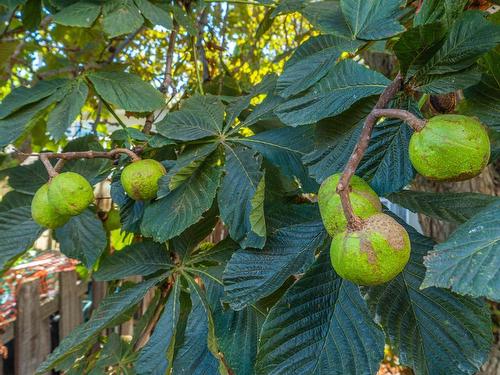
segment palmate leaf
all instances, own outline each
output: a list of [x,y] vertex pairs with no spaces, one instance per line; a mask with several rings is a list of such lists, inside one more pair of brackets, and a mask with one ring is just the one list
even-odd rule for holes
[[289,100],[278,106],[275,111],[281,121],[290,126],[295,126],[309,124],[316,122],[324,118],[334,116],[346,110],[357,101],[363,98],[381,93],[389,82],[384,76],[361,65],[351,60],[344,60],[334,66],[326,76],[311,88],[310,92],[302,97]]
[[475,297],[483,296],[496,301],[500,301],[500,219],[499,215],[500,209],[500,199],[495,201],[479,212],[455,231],[446,241],[435,246],[424,259],[427,270],[421,289],[431,286],[450,288],[455,292],[462,294],[467,294]]
[[375,324],[357,286],[339,277],[334,271],[330,262],[329,252],[325,250],[303,277],[289,289],[271,310],[263,326],[256,366],[256,374],[353,374],[373,374],[377,372],[380,362],[383,357],[384,335],[380,327]]
[[436,219],[456,223],[463,223],[475,215],[479,211],[495,201],[499,201],[500,198],[477,193],[451,193],[453,192],[442,193],[411,191],[402,191],[396,193],[390,194],[387,198],[391,201],[412,211],[417,212]]
[[162,244],[146,240],[145,241],[132,244],[113,254],[106,257],[100,262],[98,271],[93,274],[94,280],[107,281],[121,279],[132,276],[146,276],[163,269],[168,269],[172,266],[167,248]]
[[115,105],[125,110],[135,112],[147,112],[156,110],[164,105],[164,98],[154,87],[144,81],[136,75],[123,72],[108,72],[102,71],[88,74],[87,76],[92,83],[99,96],[103,98],[105,101]]
[[87,1],[78,1],[64,8],[59,12],[55,14],[53,19],[56,23],[67,26],[82,27],[91,27],[94,22],[97,18],[101,12],[101,5]]
[[173,25],[172,18],[169,13],[160,7],[157,6],[147,0],[134,0],[135,3],[140,10],[143,16],[148,20],[154,25],[158,25],[162,26],[167,29],[171,29]]
[[243,144],[257,151],[266,159],[278,168],[284,175],[294,179],[298,179],[306,192],[316,192],[318,188],[317,184],[309,177],[307,170],[301,159],[314,148],[314,126],[301,126],[303,127],[293,128],[288,127],[275,129],[259,133],[251,137],[241,138],[234,139],[239,143]]
[[414,20],[414,25],[422,25],[437,22],[441,22],[444,20],[447,25],[449,25],[457,19],[464,10],[465,5],[467,4],[468,0],[425,0],[419,10],[415,15]]
[[66,224],[55,231],[57,239],[60,244],[60,249],[62,253],[71,258],[77,259],[84,263],[87,268],[92,268],[102,253],[106,249],[107,241],[106,234],[104,230],[102,222],[91,210],[88,209],[79,215],[72,217]]
[[57,142],[63,137],[66,130],[73,122],[80,112],[81,108],[85,103],[89,90],[87,85],[82,81],[77,81],[66,96],[55,106],[54,110],[50,112],[47,122],[47,129]]
[[362,43],[349,37],[329,35],[320,35],[309,39],[298,47],[292,56],[286,63],[283,72],[278,79],[276,89],[280,96],[287,98],[305,90],[325,76],[343,52],[354,52]]
[[322,222],[313,221],[289,226],[277,230],[273,235],[269,237],[263,249],[241,249],[235,252],[227,264],[223,277],[226,300],[234,310],[240,310],[249,304],[269,295],[280,287],[290,275],[299,272],[305,264],[310,263],[316,251],[324,246],[326,237]]
[[174,340],[180,313],[180,301],[181,283],[176,281],[169,295],[163,311],[147,344],[143,347],[135,364],[135,369],[138,375],[162,375],[166,373],[168,367],[167,352],[172,341]]
[[404,1],[400,0],[341,0],[340,2],[342,11],[346,20],[350,27],[353,37],[358,39],[371,40],[385,39],[404,31],[404,27],[397,20],[402,14],[399,8],[404,5]]
[[412,250],[410,260],[403,272],[390,282],[368,290],[368,300],[373,313],[380,321],[401,363],[412,368],[418,374],[430,375],[435,374],[474,374],[488,357],[491,341],[491,325],[489,311],[483,300],[459,296],[447,290],[435,288],[420,289],[425,273],[425,268],[422,262],[424,256],[434,245],[432,241],[406,226],[410,235]]
[[190,98],[184,102],[181,110],[169,113],[161,121],[156,124],[159,133],[164,136],[171,139],[187,141],[212,136],[219,136],[223,133],[224,107],[220,100],[215,96],[208,95],[204,96],[197,95]]
[[[264,172],[260,170],[261,167],[262,157],[250,149],[240,146],[234,148],[226,147],[225,175],[222,180],[221,186],[217,196],[220,213],[222,221],[228,226],[230,235],[232,239],[240,243],[243,248],[250,247],[254,247],[261,248],[265,242],[265,230],[263,234],[252,225],[251,218],[253,214],[254,221],[264,220],[263,216],[264,214],[263,209],[257,209],[264,200],[264,192],[262,191],[258,194],[259,185],[264,177]],[[254,198],[259,199],[254,202]]]
[[0,171],[0,176],[9,178],[8,182],[10,187],[19,193],[34,195],[37,190],[44,184],[48,182],[48,174],[46,169],[41,162],[37,160],[33,164],[19,166]]
[[150,289],[163,280],[163,275],[161,277],[150,279],[134,286],[111,295],[107,297],[101,302],[88,321],[80,325],[61,341],[59,345],[37,369],[37,374],[43,374],[62,363],[68,357],[77,352],[89,343],[98,339],[100,331],[114,325],[126,313],[133,307],[138,304]]
[[352,38],[352,33],[350,27],[347,23],[341,9],[339,1],[323,1],[321,2],[313,2],[308,4],[300,11],[307,20],[319,30],[324,33],[337,35]]
[[429,74],[422,78],[413,88],[418,91],[436,95],[444,94],[467,88],[476,84],[481,80],[481,73],[476,65],[473,66],[460,71],[444,74]]
[[40,236],[43,230],[39,225],[34,222],[31,216],[31,210],[30,205],[13,208],[0,212],[0,240],[0,271],[3,271],[5,267],[31,247],[36,239]]
[[178,235],[187,228],[198,221],[203,213],[207,211],[212,205],[222,175],[221,158],[220,153],[217,151],[205,160],[199,167],[183,184],[172,191],[166,196],[154,202],[146,207],[141,225],[141,231],[143,235],[151,237],[158,242],[163,242]]

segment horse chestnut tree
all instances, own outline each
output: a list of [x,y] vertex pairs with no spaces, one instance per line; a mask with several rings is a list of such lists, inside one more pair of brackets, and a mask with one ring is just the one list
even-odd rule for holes
[[[500,120],[499,16],[491,2],[430,0],[416,1],[386,0],[222,0],[30,1],[0,1],[0,130],[2,197],[0,204],[0,264],[4,272],[26,253],[44,231],[59,243],[60,252],[86,266],[91,282],[107,282],[107,295],[88,319],[62,340],[33,372],[44,374],[53,370],[71,374],[376,374],[383,359],[385,346],[416,374],[474,374],[488,359],[493,337],[488,300],[500,302],[500,201],[493,194],[416,191],[415,179],[437,183],[470,179],[498,165]],[[453,224],[456,230],[438,245],[423,233],[417,222],[396,215],[395,204],[424,216]],[[134,316],[134,332],[125,338],[108,332]],[[435,106],[444,97],[451,105]]]

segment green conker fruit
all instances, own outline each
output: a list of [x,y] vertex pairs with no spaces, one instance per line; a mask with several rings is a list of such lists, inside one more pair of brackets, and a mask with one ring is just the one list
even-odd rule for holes
[[32,201],[31,206],[31,213],[33,218],[36,223],[42,226],[50,229],[54,229],[63,225],[70,219],[70,216],[60,215],[49,201],[48,196],[48,190],[49,186],[48,184],[44,184],[37,190]]
[[426,124],[423,129],[413,134],[409,144],[409,156],[412,164],[419,174],[431,180],[444,181],[458,181],[470,179],[480,174],[489,161],[490,153],[490,141],[485,127],[475,118],[459,115],[446,114],[433,117]]
[[156,197],[158,190],[158,182],[160,178],[166,174],[166,168],[159,162],[152,159],[145,159],[133,162],[124,168],[121,175],[121,183],[126,193],[134,200],[150,200]]
[[48,193],[48,197],[50,202],[57,212],[63,215],[74,216],[78,215],[84,211],[92,202],[94,198],[93,189],[89,182],[82,175],[72,172],[65,172],[56,176],[49,182]]
[[398,275],[404,268],[410,258],[410,241],[409,236],[405,229],[391,217],[382,213],[378,213],[362,221],[362,228],[358,230],[347,230],[334,236],[331,244],[330,253],[332,265],[337,274],[343,278],[360,285],[377,285],[389,281]]
[[[336,190],[341,174],[337,173],[327,178],[320,187],[318,194],[318,203],[323,223],[328,233],[332,236],[345,230],[347,226],[347,221],[342,208],[340,197]],[[353,210],[356,215],[363,219],[381,211],[382,207],[378,196],[364,180],[357,176],[352,176],[349,187],[349,195]]]

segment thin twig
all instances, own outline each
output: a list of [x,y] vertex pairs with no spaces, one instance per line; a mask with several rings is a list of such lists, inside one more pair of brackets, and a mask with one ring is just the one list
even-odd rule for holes
[[39,156],[39,160],[42,162],[46,169],[48,173],[50,179],[54,177],[58,174],[55,170],[46,154],[40,154]]
[[366,118],[358,141],[344,169],[343,173],[337,186],[337,192],[340,196],[341,201],[344,213],[347,219],[348,225],[348,229],[353,230],[358,230],[361,226],[361,219],[354,213],[349,196],[349,183],[363,157],[368,146],[372,131],[378,118],[374,111],[386,107],[400,89],[403,81],[402,75],[399,72],[394,80],[382,93],[373,109]]
[[134,161],[142,160],[137,154],[130,150],[125,148],[117,148],[109,151],[95,151],[91,150],[87,151],[69,152],[63,152],[59,153],[53,152],[46,152],[38,154],[40,159],[45,158],[51,159],[54,158],[66,160],[85,159],[105,158],[110,159],[114,159],[120,154],[126,154]]
[[426,120],[420,119],[410,112],[405,110],[399,109],[373,109],[372,114],[378,118],[382,117],[391,118],[396,118],[406,122],[414,131],[420,131],[424,128],[426,124]]

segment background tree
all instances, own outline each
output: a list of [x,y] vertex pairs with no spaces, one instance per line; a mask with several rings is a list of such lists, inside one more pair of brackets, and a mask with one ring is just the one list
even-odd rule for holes
[[[5,270],[28,250],[44,230],[32,220],[30,208],[35,192],[57,173],[77,172],[94,185],[108,180],[113,201],[119,211],[124,249],[112,253],[113,235],[107,234],[109,213],[101,213],[98,201],[51,232],[64,254],[81,261],[94,280],[109,281],[109,294],[89,320],[67,336],[39,368],[40,374],[55,368],[72,373],[111,372],[211,374],[337,373],[342,374],[376,373],[388,342],[403,363],[418,374],[472,374],[486,361],[492,342],[491,318],[485,299],[500,301],[499,202],[492,190],[472,193],[437,193],[428,188],[407,190],[417,177],[408,155],[408,142],[414,130],[399,119],[373,109],[389,108],[408,111],[412,123],[433,115],[428,106],[437,106],[436,96],[453,93],[455,100],[445,111],[478,117],[489,129],[492,165],[498,160],[500,69],[498,65],[499,20],[491,2],[464,1],[343,0],[307,1],[286,0],[178,1],[120,0],[107,1],[37,0],[0,1],[0,73],[2,77],[0,115],[1,175],[10,187],[0,203],[0,263]],[[315,199],[320,184],[332,174],[344,171],[344,189],[353,149],[359,160],[355,173],[365,179],[379,196],[439,221],[453,223],[456,229],[438,245],[406,224],[412,247],[409,264],[396,278],[380,286],[361,287],[339,277],[329,264],[329,242]],[[132,200],[119,179],[122,169],[138,158],[159,160],[168,171],[158,182],[157,198],[147,202]],[[130,342],[102,332],[129,319],[147,293],[155,293],[149,308],[139,319]],[[228,237],[215,245],[203,242],[220,221],[227,227]],[[359,136],[373,125],[366,150]],[[143,277],[137,284],[126,280],[133,276]],[[20,164],[28,156],[36,162]]]

